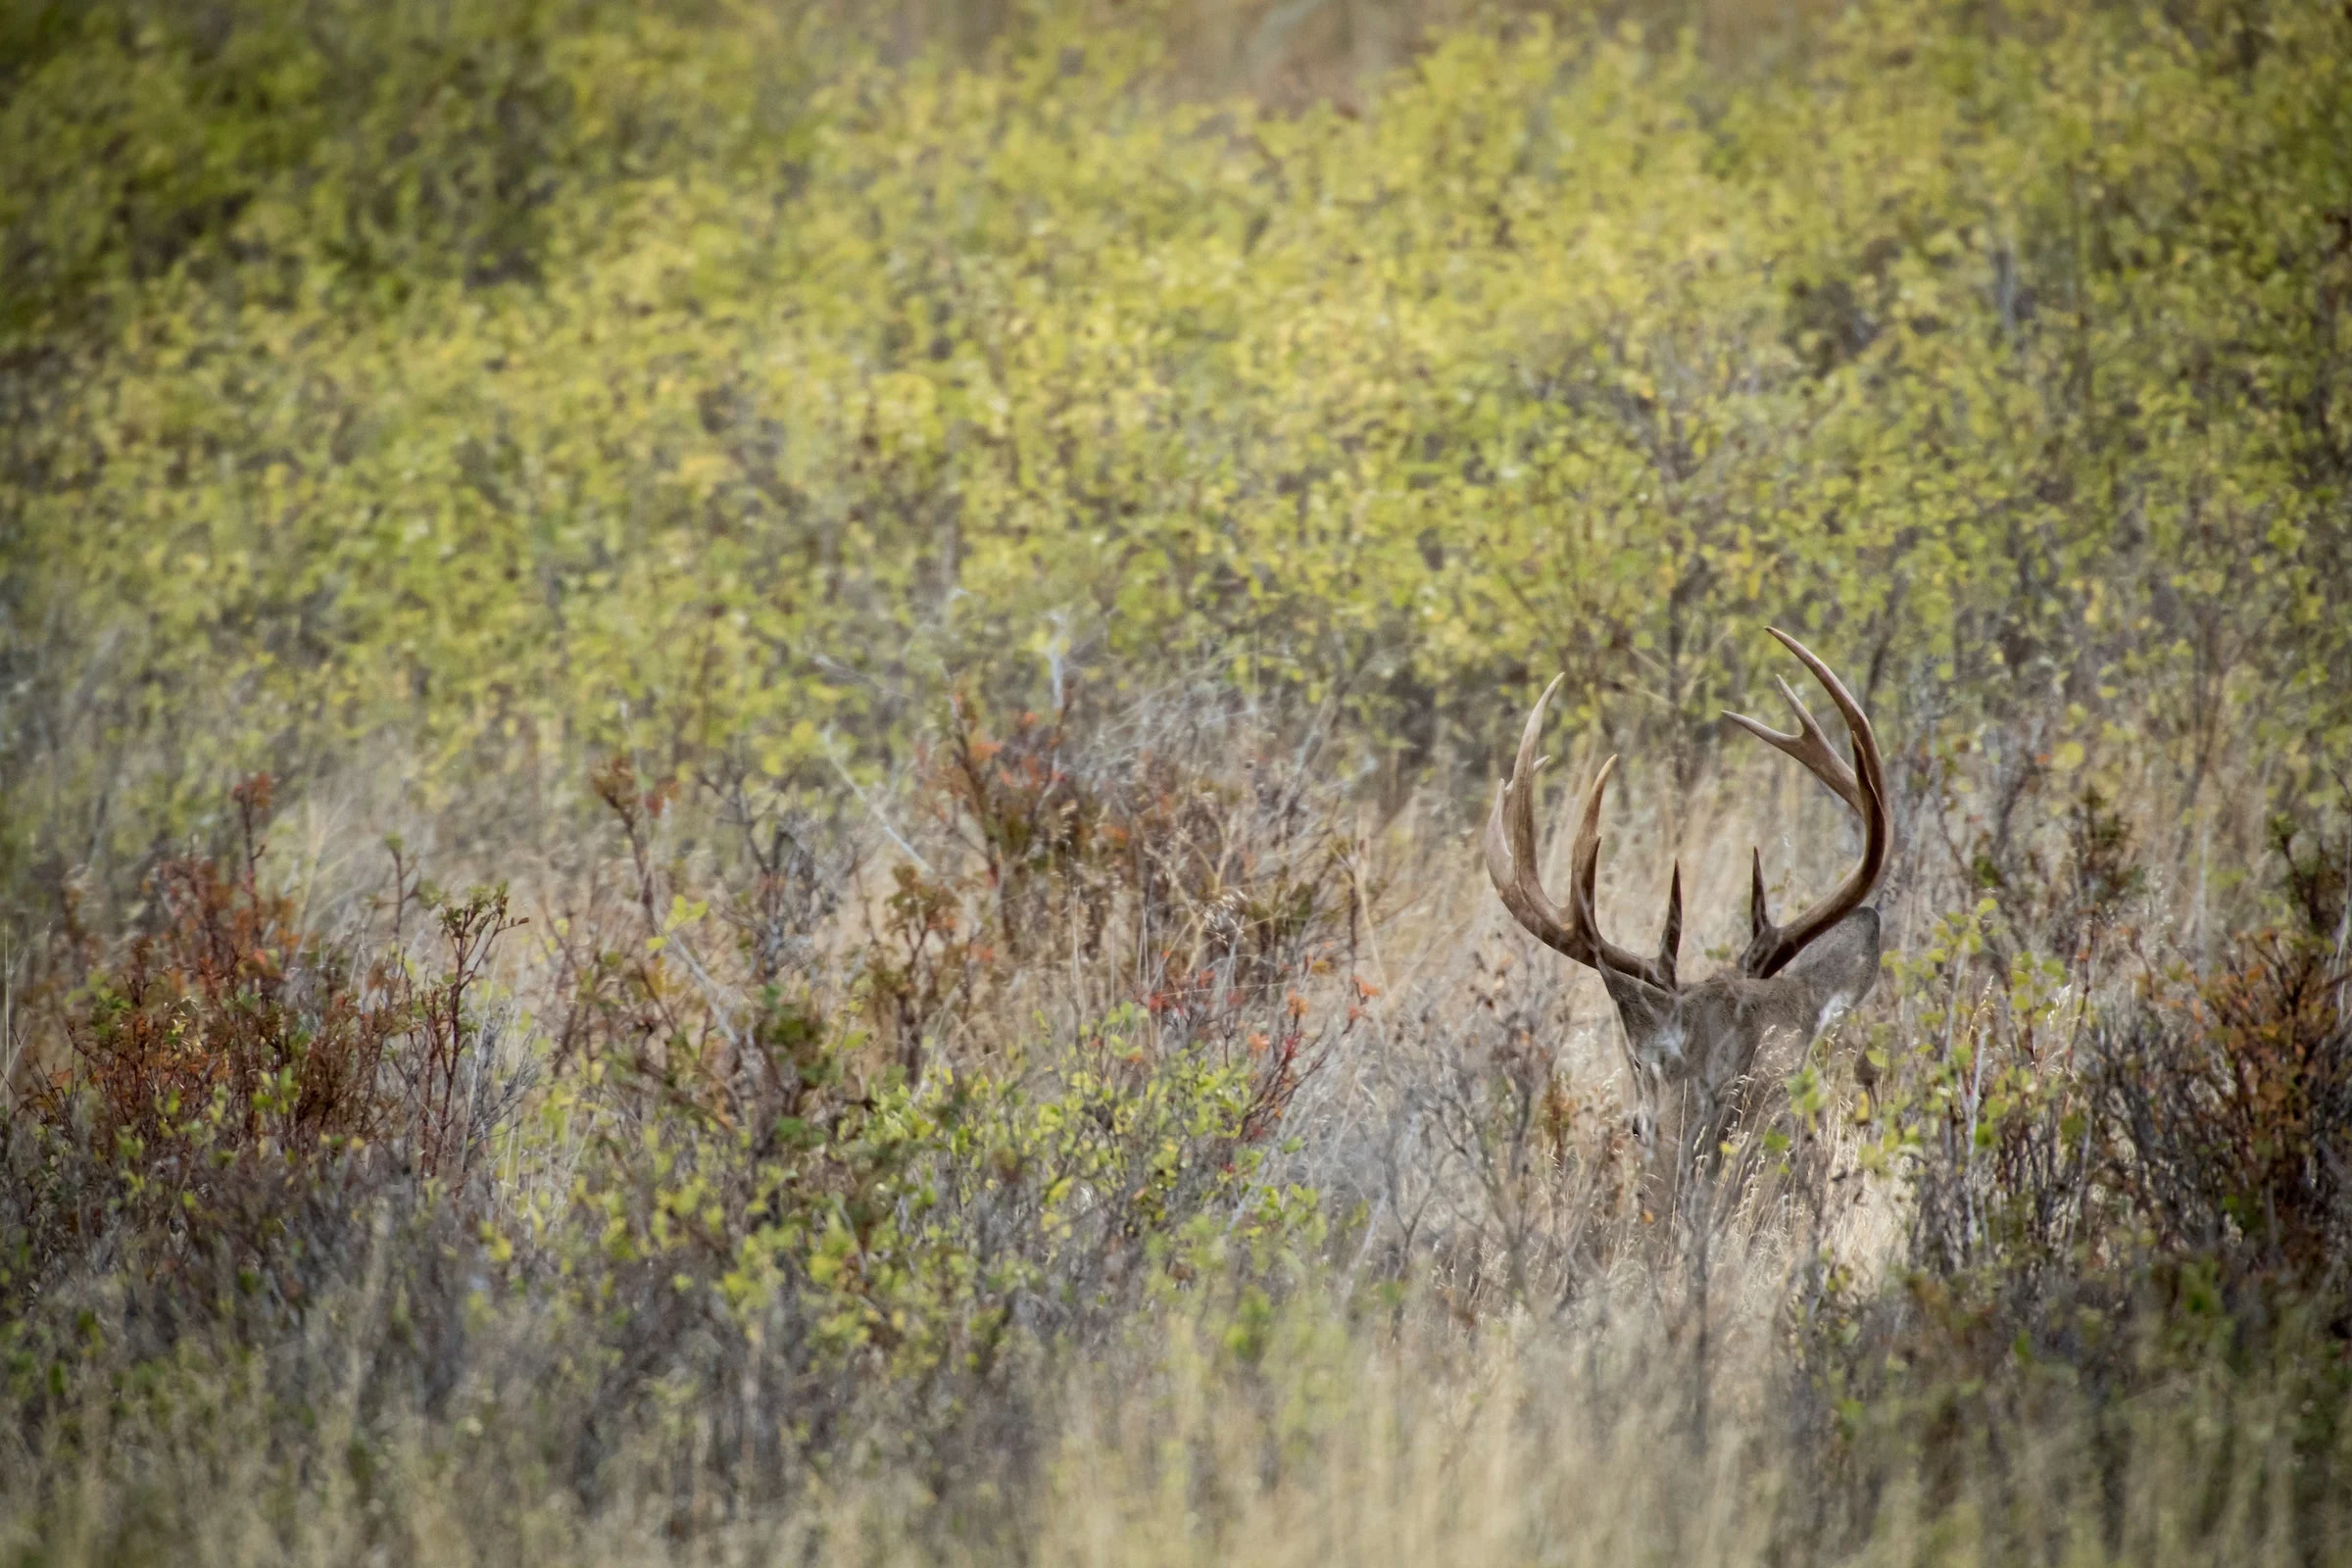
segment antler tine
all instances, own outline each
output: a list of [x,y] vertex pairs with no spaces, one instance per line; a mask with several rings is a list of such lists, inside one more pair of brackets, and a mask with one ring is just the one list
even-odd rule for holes
[[1595,968],[1630,975],[1669,992],[1675,989],[1673,966],[1641,957],[1598,935],[1592,898],[1599,846],[1598,823],[1603,795],[1617,759],[1611,757],[1603,763],[1589,794],[1571,849],[1571,900],[1566,911],[1555,906],[1542,886],[1538,871],[1534,806],[1536,774],[1546,760],[1535,756],[1549,702],[1564,677],[1555,677],[1532,710],[1524,727],[1510,777],[1500,786],[1483,835],[1483,848],[1490,877],[1506,907],[1531,934],[1567,956]]
[[1760,856],[1756,859],[1751,906],[1752,938],[1740,962],[1740,972],[1754,978],[1768,977],[1783,967],[1809,944],[1865,902],[1883,872],[1891,841],[1883,760],[1867,716],[1837,675],[1797,640],[1775,628],[1766,628],[1813,673],[1847,723],[1856,764],[1850,767],[1836,753],[1823,730],[1784,679],[1778,685],[1797,716],[1799,729],[1785,735],[1742,715],[1727,713],[1726,717],[1801,763],[1865,819],[1865,844],[1862,858],[1838,888],[1784,928],[1771,923],[1766,912]]
[[1491,880],[1505,906],[1526,929],[1543,941],[1573,957],[1583,958],[1533,872],[1533,822],[1532,800],[1534,775],[1541,763],[1534,756],[1544,712],[1560,679],[1556,678],[1535,705],[1525,725],[1510,775],[1500,784],[1483,835],[1483,850]]
[[1747,715],[1725,711],[1724,718],[1797,760],[1859,814],[1868,814],[1863,793],[1853,768],[1837,753],[1820,725],[1785,678],[1775,675],[1776,686],[1797,718],[1797,732],[1784,734]]
[[1683,923],[1683,905],[1679,860],[1675,862],[1670,882],[1670,893],[1657,961],[1671,982],[1676,973]]
[[1551,947],[1581,959],[1582,954],[1572,949],[1572,940],[1533,872],[1533,787],[1535,771],[1543,764],[1533,756],[1546,708],[1562,677],[1555,678],[1536,704],[1525,725],[1510,775],[1500,785],[1483,836],[1483,850],[1491,880],[1506,906],[1525,928]]

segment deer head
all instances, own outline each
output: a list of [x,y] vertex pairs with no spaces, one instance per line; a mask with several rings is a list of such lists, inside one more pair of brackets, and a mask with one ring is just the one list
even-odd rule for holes
[[1834,891],[1784,926],[1769,916],[1760,851],[1754,855],[1749,942],[1731,971],[1689,984],[1677,977],[1682,909],[1679,861],[1673,871],[1661,943],[1654,956],[1641,956],[1599,935],[1593,906],[1602,797],[1617,759],[1604,760],[1587,799],[1571,851],[1569,901],[1563,909],[1547,896],[1537,873],[1535,804],[1538,744],[1556,677],[1528,716],[1509,778],[1498,792],[1483,837],[1487,869],[1504,905],[1528,931],[1558,952],[1598,971],[1619,1012],[1636,1087],[1636,1123],[1655,1166],[1680,1175],[1711,1157],[1730,1122],[1743,1106],[1759,1055],[1792,1061],[1833,1019],[1868,992],[1880,964],[1880,921],[1868,899],[1885,869],[1890,835],[1883,762],[1869,720],[1839,679],[1797,640],[1774,628],[1771,633],[1814,674],[1842,715],[1851,738],[1855,764],[1848,766],[1785,679],[1778,683],[1798,723],[1786,735],[1743,715],[1725,717],[1795,760],[1864,819],[1865,840],[1860,861]]

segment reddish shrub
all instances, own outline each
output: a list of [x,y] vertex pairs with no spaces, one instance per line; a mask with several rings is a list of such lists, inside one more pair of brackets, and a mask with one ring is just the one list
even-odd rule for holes
[[2101,1031],[2091,1076],[2109,1139],[2103,1178],[2153,1230],[2160,1250],[2171,1254],[2230,1261],[2231,1270],[2300,1287],[2321,1286],[2352,1263],[2352,1034],[2342,1010],[2347,973],[2330,946],[2311,937],[2269,933],[2246,940],[2230,966]]
[[232,866],[201,855],[166,859],[147,882],[150,927],[132,938],[117,961],[98,967],[67,1009],[62,1032],[68,1058],[37,1085],[39,1102],[54,1118],[85,1097],[101,1148],[159,1151],[188,1135],[197,1119],[208,1118],[223,1148],[304,1154],[384,1135],[399,1106],[382,1071],[387,1049],[408,1023],[380,962],[357,974],[351,955],[302,928],[291,900],[263,888],[259,874],[271,783],[260,775],[235,790],[242,850]]
[[[267,887],[262,875],[271,781],[258,775],[234,791],[240,841],[233,861],[198,855],[165,859],[146,883],[147,923],[113,957],[99,960],[60,1010],[56,1065],[32,1086],[35,1112],[60,1129],[85,1120],[94,1147],[133,1173],[171,1172],[185,1192],[257,1159],[294,1167],[369,1144],[399,1143],[420,1176],[460,1175],[483,1129],[468,1058],[483,1044],[474,1002],[494,943],[513,925],[503,888],[449,902],[414,881],[395,848],[394,939],[371,952],[307,928],[293,900]],[[398,947],[399,917],[414,903],[433,910],[449,953],[447,968],[420,979]]]

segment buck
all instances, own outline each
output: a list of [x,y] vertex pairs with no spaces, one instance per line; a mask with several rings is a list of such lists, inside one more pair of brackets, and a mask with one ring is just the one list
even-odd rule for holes
[[1536,847],[1536,775],[1548,760],[1535,756],[1557,677],[1528,714],[1509,777],[1499,789],[1483,837],[1485,860],[1501,902],[1524,928],[1553,950],[1598,972],[1617,1009],[1634,1077],[1636,1129],[1668,1197],[1693,1169],[1708,1167],[1729,1128],[1748,1105],[1757,1061],[1793,1061],[1834,1019],[1868,993],[1879,967],[1881,927],[1870,899],[1888,858],[1890,831],[1883,762],[1869,719],[1837,675],[1796,639],[1771,628],[1772,635],[1811,671],[1844,718],[1855,761],[1848,765],[1786,679],[1777,682],[1798,724],[1786,735],[1742,714],[1724,717],[1798,761],[1863,819],[1861,859],[1836,889],[1784,926],[1770,919],[1760,851],[1754,854],[1748,943],[1731,971],[1687,984],[1677,974],[1683,916],[1679,859],[1671,879],[1662,939],[1655,956],[1642,956],[1600,936],[1593,908],[1602,799],[1617,759],[1604,760],[1589,794],[1571,847],[1567,906],[1555,905],[1539,880]]

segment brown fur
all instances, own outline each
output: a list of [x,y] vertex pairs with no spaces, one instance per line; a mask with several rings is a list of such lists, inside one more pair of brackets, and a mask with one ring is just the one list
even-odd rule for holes
[[1776,975],[1761,980],[1727,972],[1668,993],[1636,976],[1604,969],[1601,976],[1617,1007],[1638,1091],[1637,1121],[1654,1176],[1653,1201],[1669,1208],[1690,1175],[1711,1168],[1718,1145],[1754,1107],[1757,1088],[1769,1078],[1792,1070],[1824,1027],[1866,996],[1878,973],[1881,948],[1880,918],[1867,905],[1850,912]]

